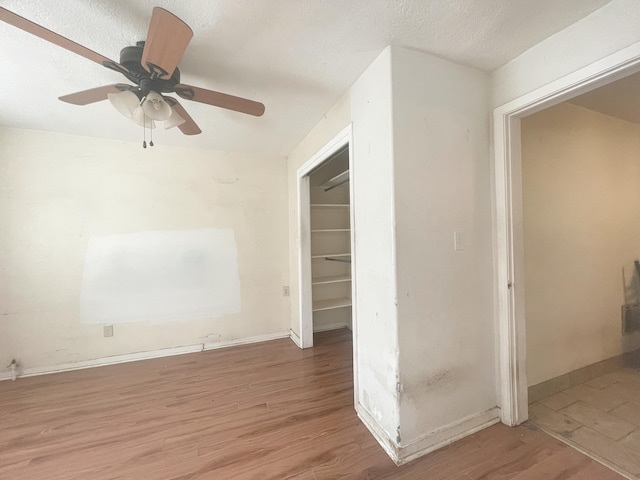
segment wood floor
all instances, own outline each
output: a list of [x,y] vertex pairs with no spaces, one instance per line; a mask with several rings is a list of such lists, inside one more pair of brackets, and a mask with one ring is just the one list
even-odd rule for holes
[[36,480],[123,480],[253,479],[260,480],[379,479],[429,480],[524,479],[602,480],[623,478],[533,427],[507,428],[499,424],[404,466],[395,467],[355,415],[353,407],[350,333],[345,330],[317,335],[315,348],[301,351],[287,339],[200,353],[58,374],[0,382],[0,480]]

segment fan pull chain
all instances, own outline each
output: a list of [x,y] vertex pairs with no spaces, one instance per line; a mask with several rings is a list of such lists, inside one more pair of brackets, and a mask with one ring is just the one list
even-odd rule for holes
[[[147,117],[145,113],[143,116],[143,148],[147,148],[146,135],[146,119]],[[153,129],[151,124],[151,122],[149,126],[150,134],[150,139],[149,146],[152,147],[154,146],[153,139]]]
[[143,115],[143,148],[147,148],[146,137],[146,115]]

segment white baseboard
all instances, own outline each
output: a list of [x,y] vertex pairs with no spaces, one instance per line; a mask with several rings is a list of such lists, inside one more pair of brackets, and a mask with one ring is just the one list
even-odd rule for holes
[[281,332],[270,334],[261,335],[230,340],[228,341],[204,343],[203,350],[212,350],[216,349],[261,342],[274,340],[278,339],[287,338],[290,336],[290,331],[285,332]]
[[358,404],[356,408],[356,412],[363,423],[396,465],[402,465],[445,446],[494,424],[499,422],[499,409],[495,407],[486,411],[475,414],[441,428],[405,445],[398,445],[394,439],[383,429],[375,419],[362,405]]
[[349,328],[348,324],[344,322],[339,322],[341,323],[335,323],[317,326],[318,327],[314,326],[313,331],[315,333],[316,333],[344,328]]
[[499,422],[500,418],[499,408],[495,407],[488,410],[472,415],[427,434],[420,438],[406,445],[402,445],[398,447],[398,459],[397,464],[401,465],[436,450],[483,429]]
[[302,345],[301,340],[299,336],[296,332],[291,329],[290,332],[290,337],[293,342],[301,349],[303,348]]
[[398,460],[398,448],[396,443],[388,434],[377,421],[368,411],[365,407],[358,403],[355,408],[358,416],[365,426],[367,428],[387,454],[396,465],[399,465]]
[[[344,328],[351,330],[351,326],[343,322],[339,323],[330,324],[318,327],[319,328],[314,328],[313,333],[317,333],[322,332]],[[299,335],[295,331],[291,329],[289,335],[291,339],[299,348],[303,348],[301,340]]]
[[[19,372],[18,379],[22,377],[28,377],[103,366],[177,355],[200,352],[204,351],[272,340],[290,337],[290,332],[280,332],[278,333],[255,336],[214,343],[208,343],[162,349],[150,351],[111,356],[88,360],[48,366],[27,368]],[[0,381],[10,380],[11,376],[10,372],[0,372]]]
[[[136,353],[111,356],[88,360],[48,366],[27,368],[19,371],[18,378],[57,373],[68,371],[83,369],[150,359],[198,352],[202,351],[202,344],[197,345],[176,347]],[[11,378],[9,373],[4,379],[5,374],[0,374],[0,380],[6,380]]]

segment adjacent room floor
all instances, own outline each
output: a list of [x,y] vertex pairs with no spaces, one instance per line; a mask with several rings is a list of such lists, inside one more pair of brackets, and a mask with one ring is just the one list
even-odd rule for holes
[[0,382],[0,479],[57,480],[192,480],[196,479],[239,480],[401,479],[408,480],[542,479],[561,478],[566,480],[621,479],[617,474],[584,455],[531,426],[509,428],[498,424],[402,467],[395,466],[356,416],[353,406],[351,333],[345,329],[316,335],[314,349],[300,350],[288,339],[198,353],[43,376]]
[[529,406],[529,415],[531,422],[615,469],[630,478],[640,478],[640,370],[636,368],[624,368],[597,378],[542,399]]

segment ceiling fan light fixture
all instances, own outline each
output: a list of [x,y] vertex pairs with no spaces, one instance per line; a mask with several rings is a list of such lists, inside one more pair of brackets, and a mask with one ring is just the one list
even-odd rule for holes
[[150,91],[143,100],[142,107],[146,115],[153,120],[162,121],[169,119],[172,114],[172,109],[160,94],[154,91]]
[[127,118],[132,118],[134,112],[139,106],[139,99],[137,95],[129,90],[128,90],[117,93],[109,93],[107,96],[109,101],[116,109],[120,113]]
[[143,127],[153,129],[155,128],[155,122],[151,117],[147,116],[142,106],[138,106],[134,111],[131,120],[136,124]]
[[172,109],[172,113],[170,117],[164,122],[164,125],[165,129],[173,128],[181,125],[187,121],[177,113],[175,109]]

